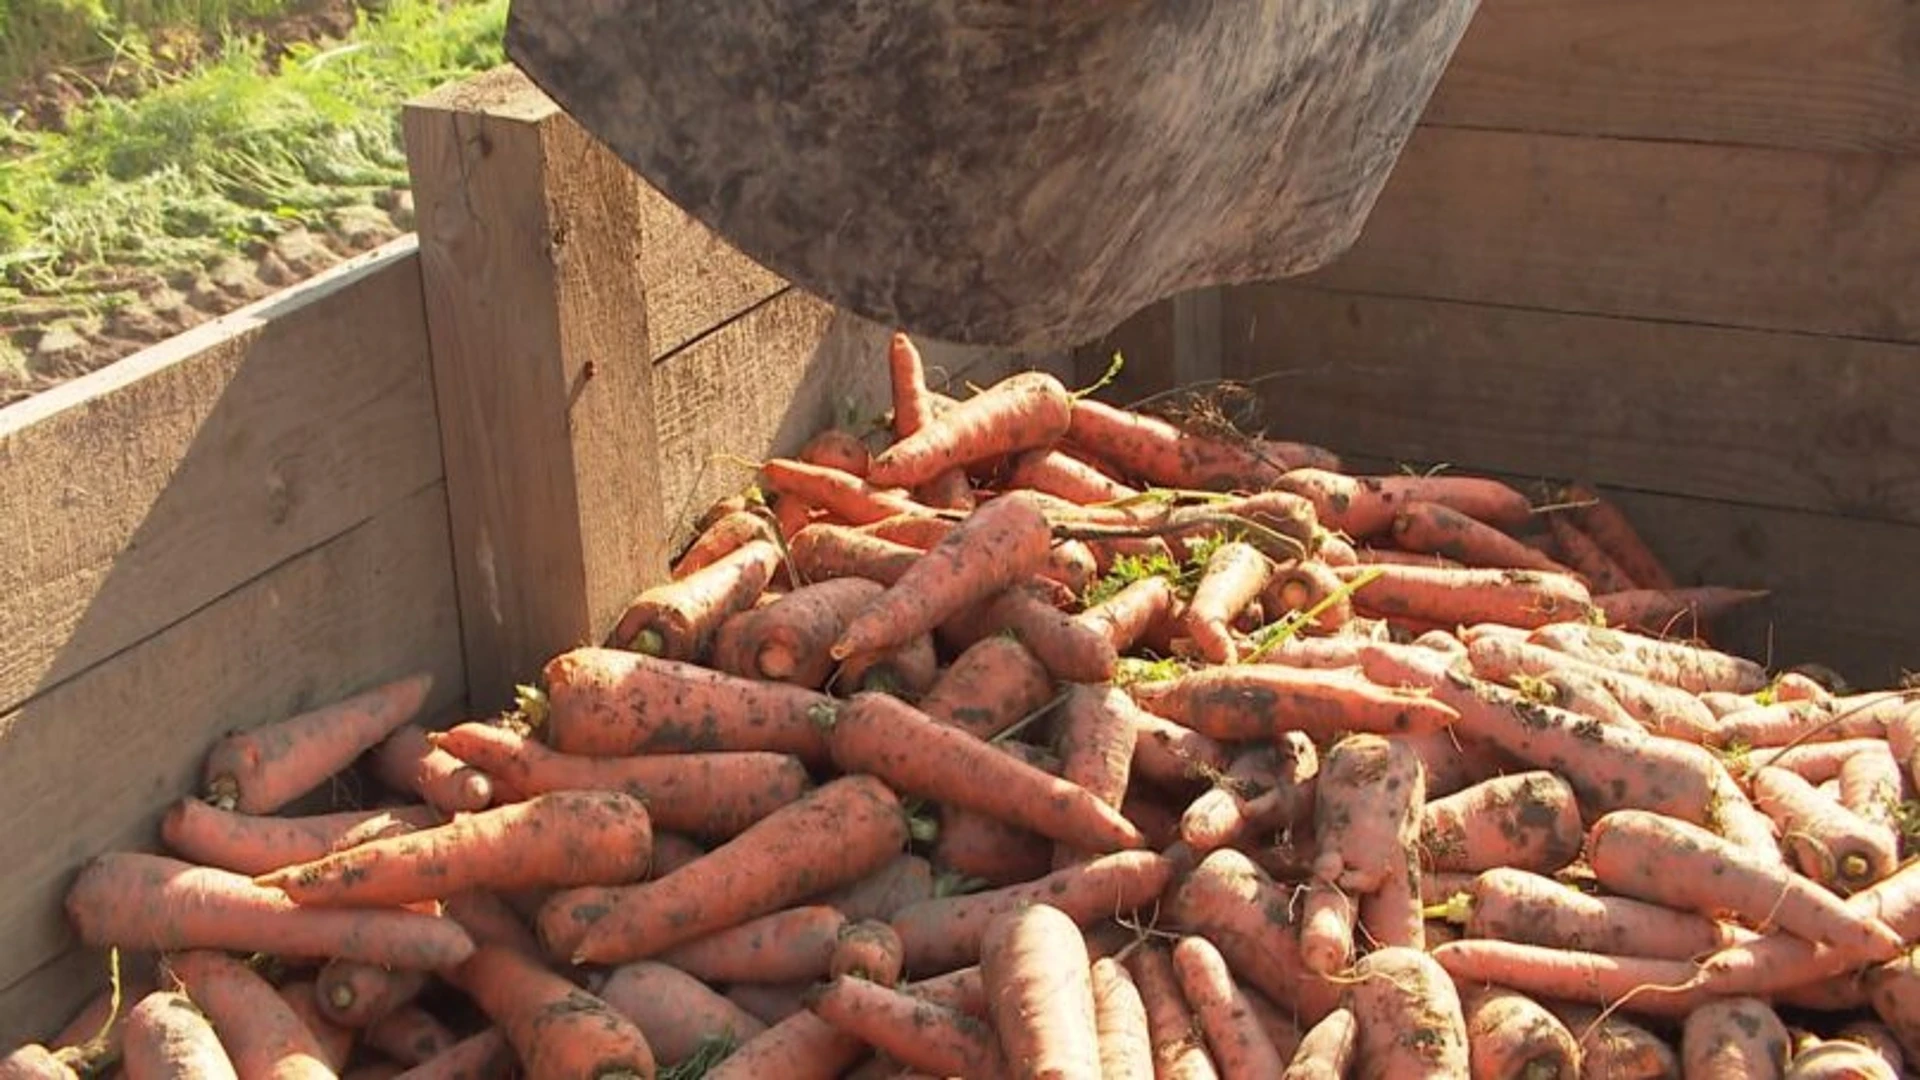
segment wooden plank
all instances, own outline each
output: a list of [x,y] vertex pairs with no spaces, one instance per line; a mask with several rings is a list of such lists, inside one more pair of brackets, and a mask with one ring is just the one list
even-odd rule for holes
[[1920,147],[1920,9],[1905,0],[1844,0],[1816,6],[1797,0],[1484,0],[1424,115],[1426,123],[1624,137],[1674,139],[1807,149],[1914,154]]
[[0,787],[16,811],[11,827],[0,834],[0,864],[6,867],[7,888],[0,892],[0,1014],[0,1044],[37,1031],[74,1003],[35,981],[20,981],[55,959],[71,942],[59,901],[82,861],[103,850],[156,844],[155,824],[170,801],[193,790],[203,755],[218,733],[299,712],[413,670],[428,669],[437,677],[429,708],[441,708],[461,698],[463,684],[444,485],[437,480],[345,534],[278,566],[140,644],[0,717]]
[[1920,430],[1905,420],[1906,403],[1920,400],[1920,347],[1772,332],[1727,329],[1326,291],[1274,283],[1225,291],[1226,367],[1232,377],[1271,376],[1262,385],[1269,427],[1275,434],[1353,450],[1390,437],[1402,452],[1429,459],[1463,458],[1491,468],[1588,476],[1600,481],[1710,498],[1920,524]]
[[787,287],[785,281],[735,249],[642,181],[641,220],[641,280],[644,292],[649,356],[657,361],[684,347],[688,342],[733,319]]
[[1124,361],[1119,374],[1102,392],[1103,399],[1126,403],[1170,389],[1177,384],[1175,357],[1178,351],[1174,302],[1169,298],[1141,310],[1106,334],[1074,350],[1077,380],[1082,385],[1090,385],[1102,377],[1118,353]]
[[0,540],[0,713],[152,635],[286,558],[338,534],[441,475],[417,261],[412,238],[403,238],[282,293],[0,412],[0,499],[9,520]]
[[655,440],[645,304],[640,302],[644,190],[629,170],[510,69],[436,91],[406,107],[404,125],[420,226],[421,256],[460,593],[470,698],[477,709],[509,704],[514,683],[529,681],[552,655],[583,640],[601,640],[639,587],[666,576],[658,493],[654,485]]
[[1415,134],[1355,247],[1335,264],[1299,280],[1325,287],[1582,312],[1904,341],[1920,341],[1920,237],[1909,224],[1920,212],[1920,160],[1444,128],[1423,128]]

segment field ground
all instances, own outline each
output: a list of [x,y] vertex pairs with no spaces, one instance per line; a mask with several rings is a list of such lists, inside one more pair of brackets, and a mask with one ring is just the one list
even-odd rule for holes
[[0,406],[76,377],[311,275],[411,228],[411,203],[399,133],[400,105],[419,92],[500,63],[506,0],[293,0],[206,0],[170,9],[111,0],[131,21],[92,37],[30,21],[36,13],[88,0],[26,0],[0,17],[0,106]]

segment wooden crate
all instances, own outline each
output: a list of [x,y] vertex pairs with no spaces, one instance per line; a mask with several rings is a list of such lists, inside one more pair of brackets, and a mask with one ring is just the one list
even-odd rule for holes
[[1355,249],[1321,272],[1296,280],[1202,291],[1150,309],[1080,355],[1083,378],[1102,369],[1115,347],[1142,360],[1111,391],[1127,401],[1182,383],[1221,377],[1255,384],[1271,434],[1322,443],[1379,468],[1450,466],[1522,478],[1587,476],[1618,499],[1684,581],[1772,588],[1771,602],[1727,626],[1731,646],[1781,664],[1821,660],[1863,684],[1886,685],[1920,664],[1920,580],[1906,571],[1920,551],[1920,428],[1908,416],[1920,396],[1920,58],[1920,8],[1900,0],[1854,0],[1818,10],[1786,0],[1612,0],[1485,0]]
[[[740,463],[790,451],[844,409],[871,417],[886,409],[885,329],[834,309],[743,258],[638,181],[514,72],[502,71],[432,93],[405,111],[420,230],[306,283],[0,413],[0,638],[0,779],[14,823],[0,835],[0,1046],[45,1035],[105,978],[104,956],[74,946],[59,901],[84,859],[109,848],[154,845],[161,810],[194,787],[201,756],[217,733],[281,717],[413,670],[435,674],[430,710],[439,721],[498,707],[556,651],[603,636],[631,593],[660,578],[700,507],[752,478]],[[1017,359],[989,350],[928,347],[928,363],[949,381],[996,378]],[[1021,357],[1021,364],[1067,363],[1068,357]]]

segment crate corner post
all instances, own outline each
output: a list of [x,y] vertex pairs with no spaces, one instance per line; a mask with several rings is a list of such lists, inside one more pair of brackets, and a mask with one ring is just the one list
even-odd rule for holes
[[515,684],[536,680],[543,663],[560,651],[601,640],[635,591],[665,577],[657,437],[642,265],[642,183],[612,153],[590,137],[517,69],[508,65],[409,101],[402,115],[415,209],[471,709],[484,712],[510,704]]

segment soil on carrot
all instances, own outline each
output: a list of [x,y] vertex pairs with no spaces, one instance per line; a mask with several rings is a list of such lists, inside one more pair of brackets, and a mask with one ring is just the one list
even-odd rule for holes
[[298,0],[271,15],[244,20],[219,35],[190,27],[129,37],[107,58],[41,71],[0,92],[0,407],[49,389],[289,286],[411,230],[412,210],[399,127],[400,107],[415,94],[501,63],[506,0]]

